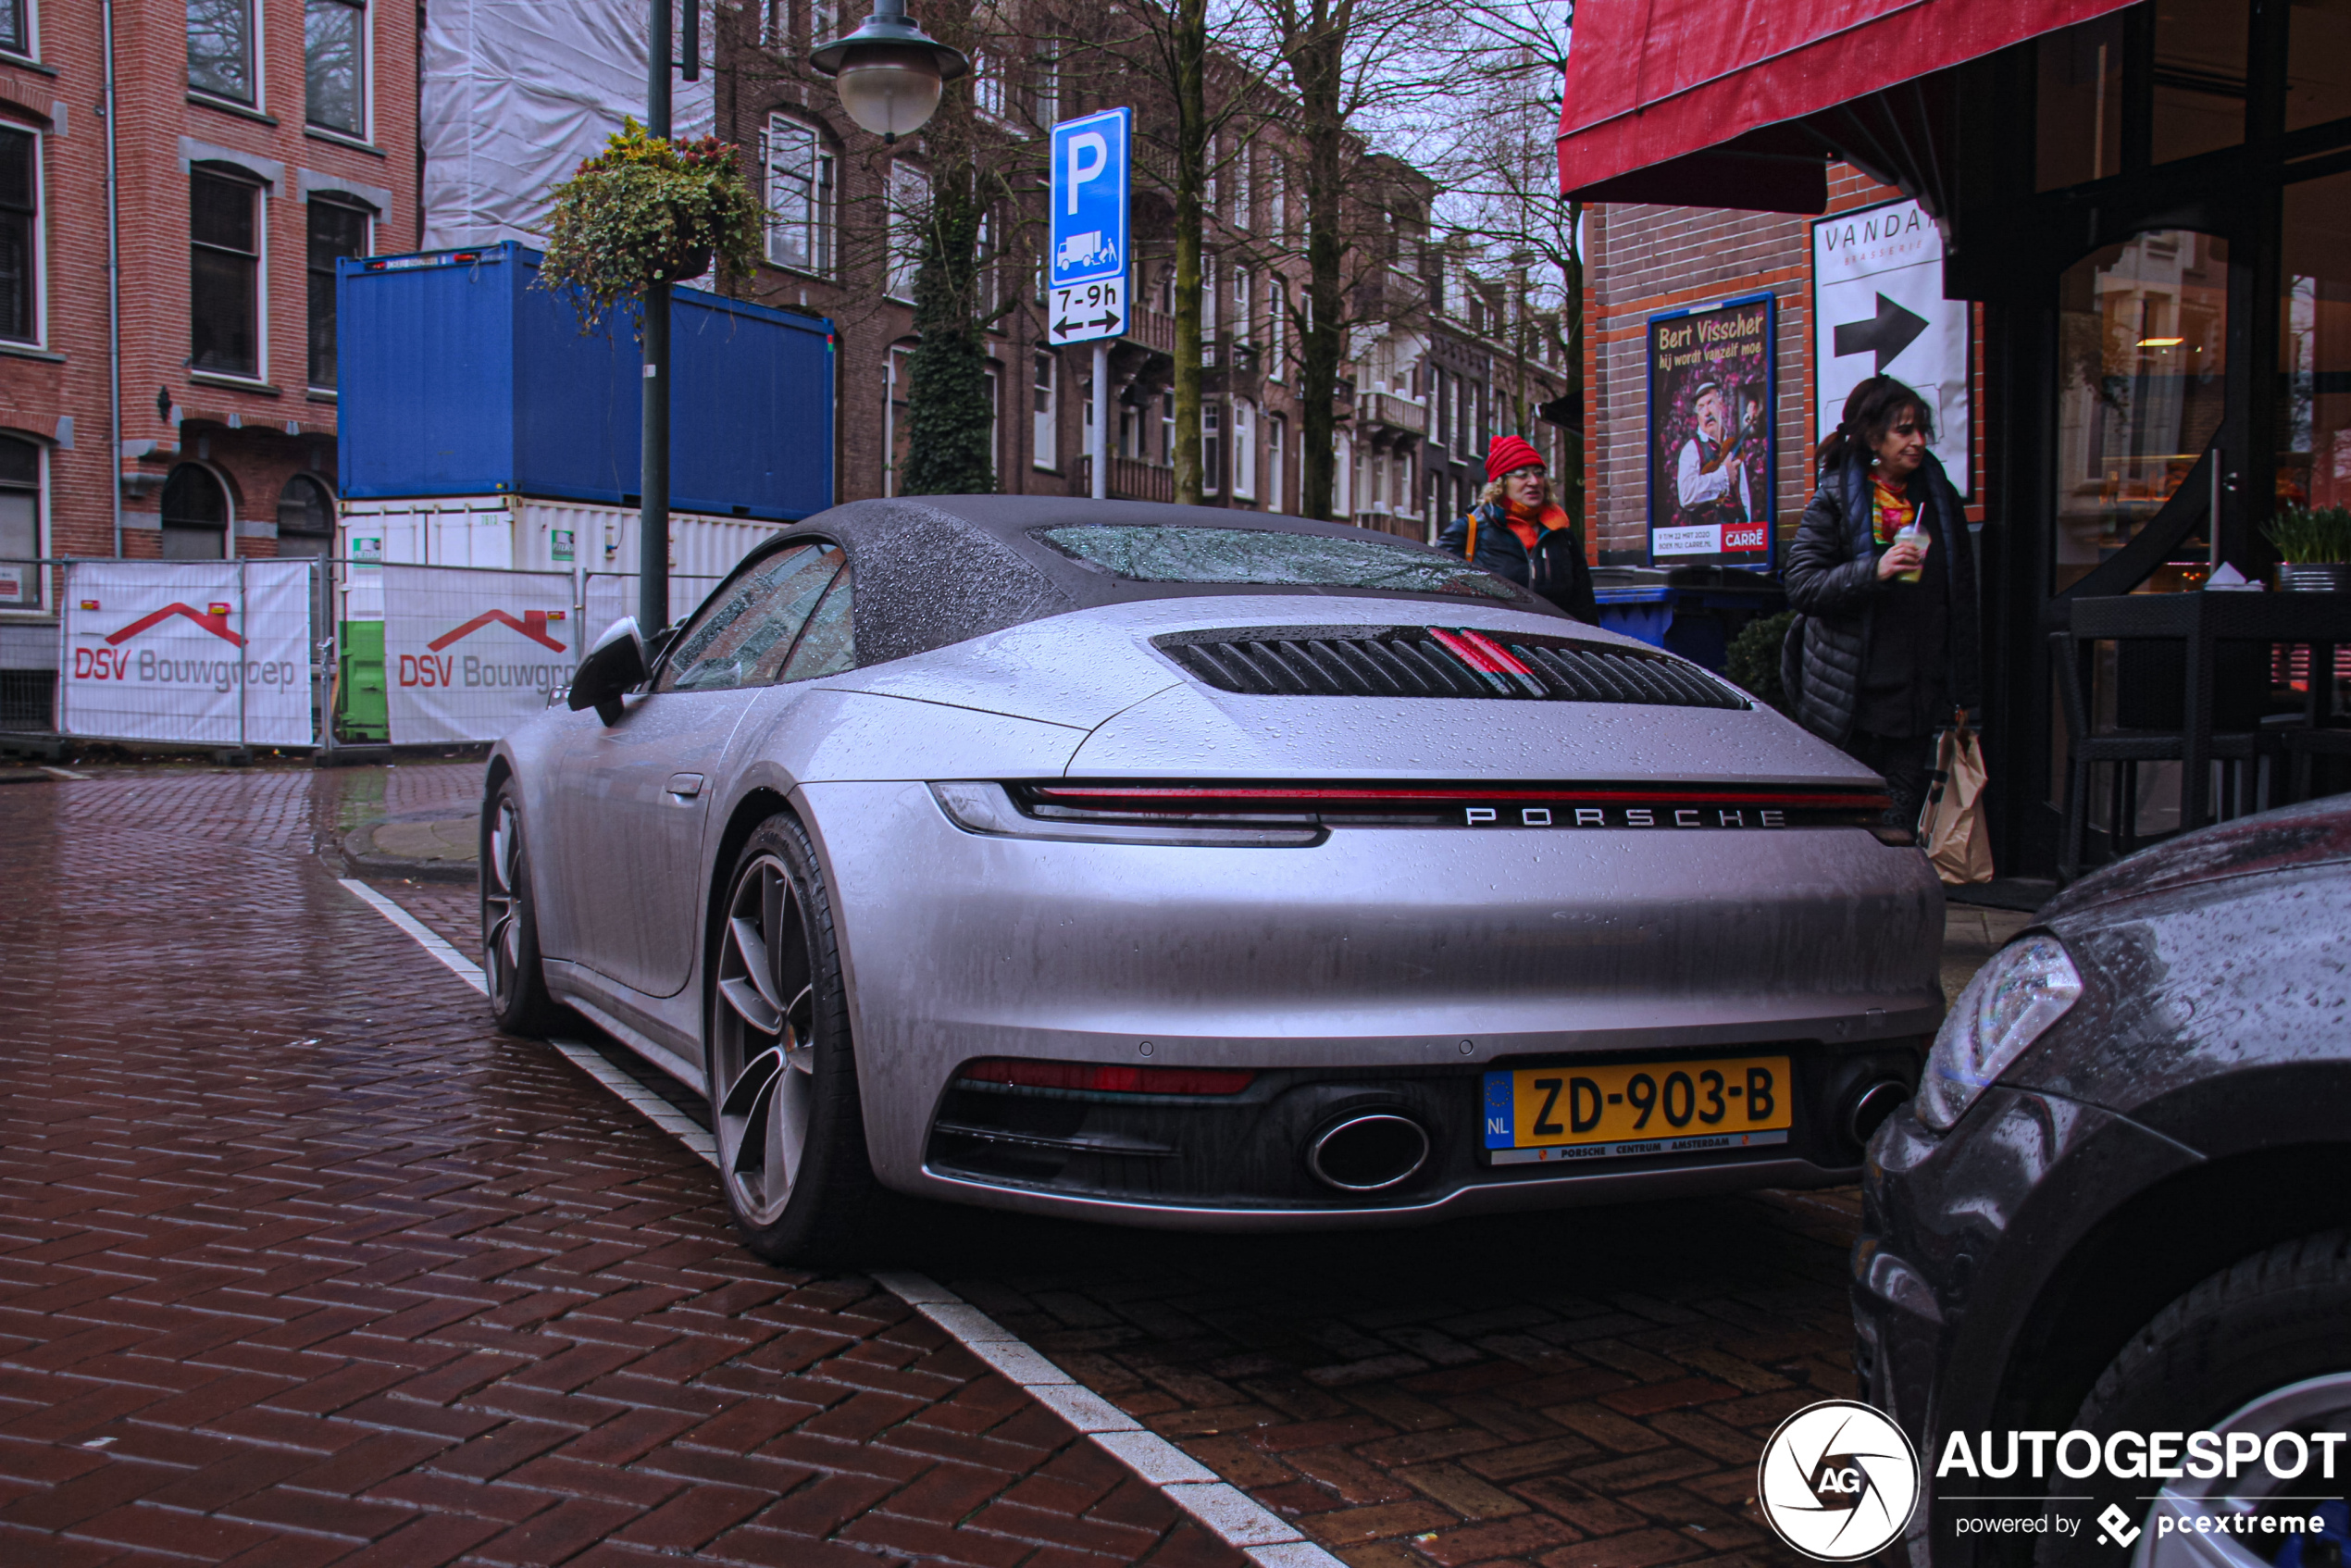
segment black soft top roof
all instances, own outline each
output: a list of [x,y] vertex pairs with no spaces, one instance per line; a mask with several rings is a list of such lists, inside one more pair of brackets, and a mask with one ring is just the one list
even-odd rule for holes
[[[1418,554],[1456,559],[1424,545],[1347,524],[1211,507],[1055,497],[969,495],[911,497],[851,503],[814,515],[753,552],[744,566],[796,541],[815,536],[837,541],[849,555],[854,587],[854,635],[861,666],[905,657],[1065,612],[1114,603],[1187,597],[1249,595],[1376,597],[1462,604],[1457,595],[1400,591],[1221,583],[1159,583],[1123,579],[1083,564],[1033,537],[1041,529],[1088,526],[1224,529],[1312,534],[1382,543]],[[1506,582],[1511,596],[1492,603],[1536,613],[1559,614],[1546,600]]]

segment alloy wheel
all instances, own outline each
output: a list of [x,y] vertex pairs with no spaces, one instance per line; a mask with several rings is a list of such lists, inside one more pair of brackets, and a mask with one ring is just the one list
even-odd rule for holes
[[[2281,1450],[2284,1461],[2299,1450],[2307,1462],[2299,1478],[2279,1481],[2261,1462],[2245,1465],[2237,1478],[2180,1479],[2164,1483],[2139,1522],[2145,1535],[2136,1537],[2131,1568],[2267,1568],[2277,1549],[2278,1536],[2248,1543],[2231,1523],[2242,1515],[2315,1515],[2325,1501],[2342,1501],[2343,1482],[2323,1478],[2308,1434],[2344,1431],[2351,1419],[2351,1373],[2338,1373],[2303,1380],[2258,1397],[2211,1427],[2218,1434],[2247,1434],[2260,1440],[2265,1454],[2275,1437],[2293,1433],[2293,1447]],[[2311,1541],[2301,1557],[2305,1564],[2322,1561]],[[2167,1516],[2173,1522],[2168,1530],[2160,1527]],[[2339,1555],[2340,1543],[2329,1543]]]
[[756,1228],[775,1223],[790,1196],[804,1157],[815,1095],[814,989],[809,946],[801,900],[786,865],[773,854],[761,854],[740,872],[728,902],[718,967],[713,1052],[714,1105],[720,1164],[740,1216]]
[[483,952],[493,1002],[502,1007],[511,1002],[520,983],[523,889],[521,833],[513,799],[502,795],[496,803],[482,884],[482,920]]

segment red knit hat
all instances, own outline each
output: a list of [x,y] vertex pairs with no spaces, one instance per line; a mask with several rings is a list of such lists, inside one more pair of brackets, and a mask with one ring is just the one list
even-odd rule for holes
[[1486,463],[1486,470],[1489,482],[1519,468],[1529,467],[1543,469],[1546,466],[1542,458],[1526,441],[1516,435],[1502,435],[1494,440]]

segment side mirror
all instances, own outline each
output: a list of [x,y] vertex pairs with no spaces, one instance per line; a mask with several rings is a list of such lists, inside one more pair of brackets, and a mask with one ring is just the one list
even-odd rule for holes
[[644,682],[650,666],[647,652],[634,617],[625,617],[616,622],[596,640],[579,665],[570,687],[567,703],[573,712],[593,707],[603,725],[614,725],[623,713],[622,695]]

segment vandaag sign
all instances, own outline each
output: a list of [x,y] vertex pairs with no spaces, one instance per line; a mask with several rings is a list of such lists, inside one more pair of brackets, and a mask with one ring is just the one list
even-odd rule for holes
[[66,575],[59,726],[65,733],[101,738],[225,745],[308,745],[315,737],[310,659],[310,564],[303,561],[76,563]]
[[545,707],[550,691],[568,685],[576,664],[570,576],[388,564],[382,568],[389,738],[399,744],[493,740]]

